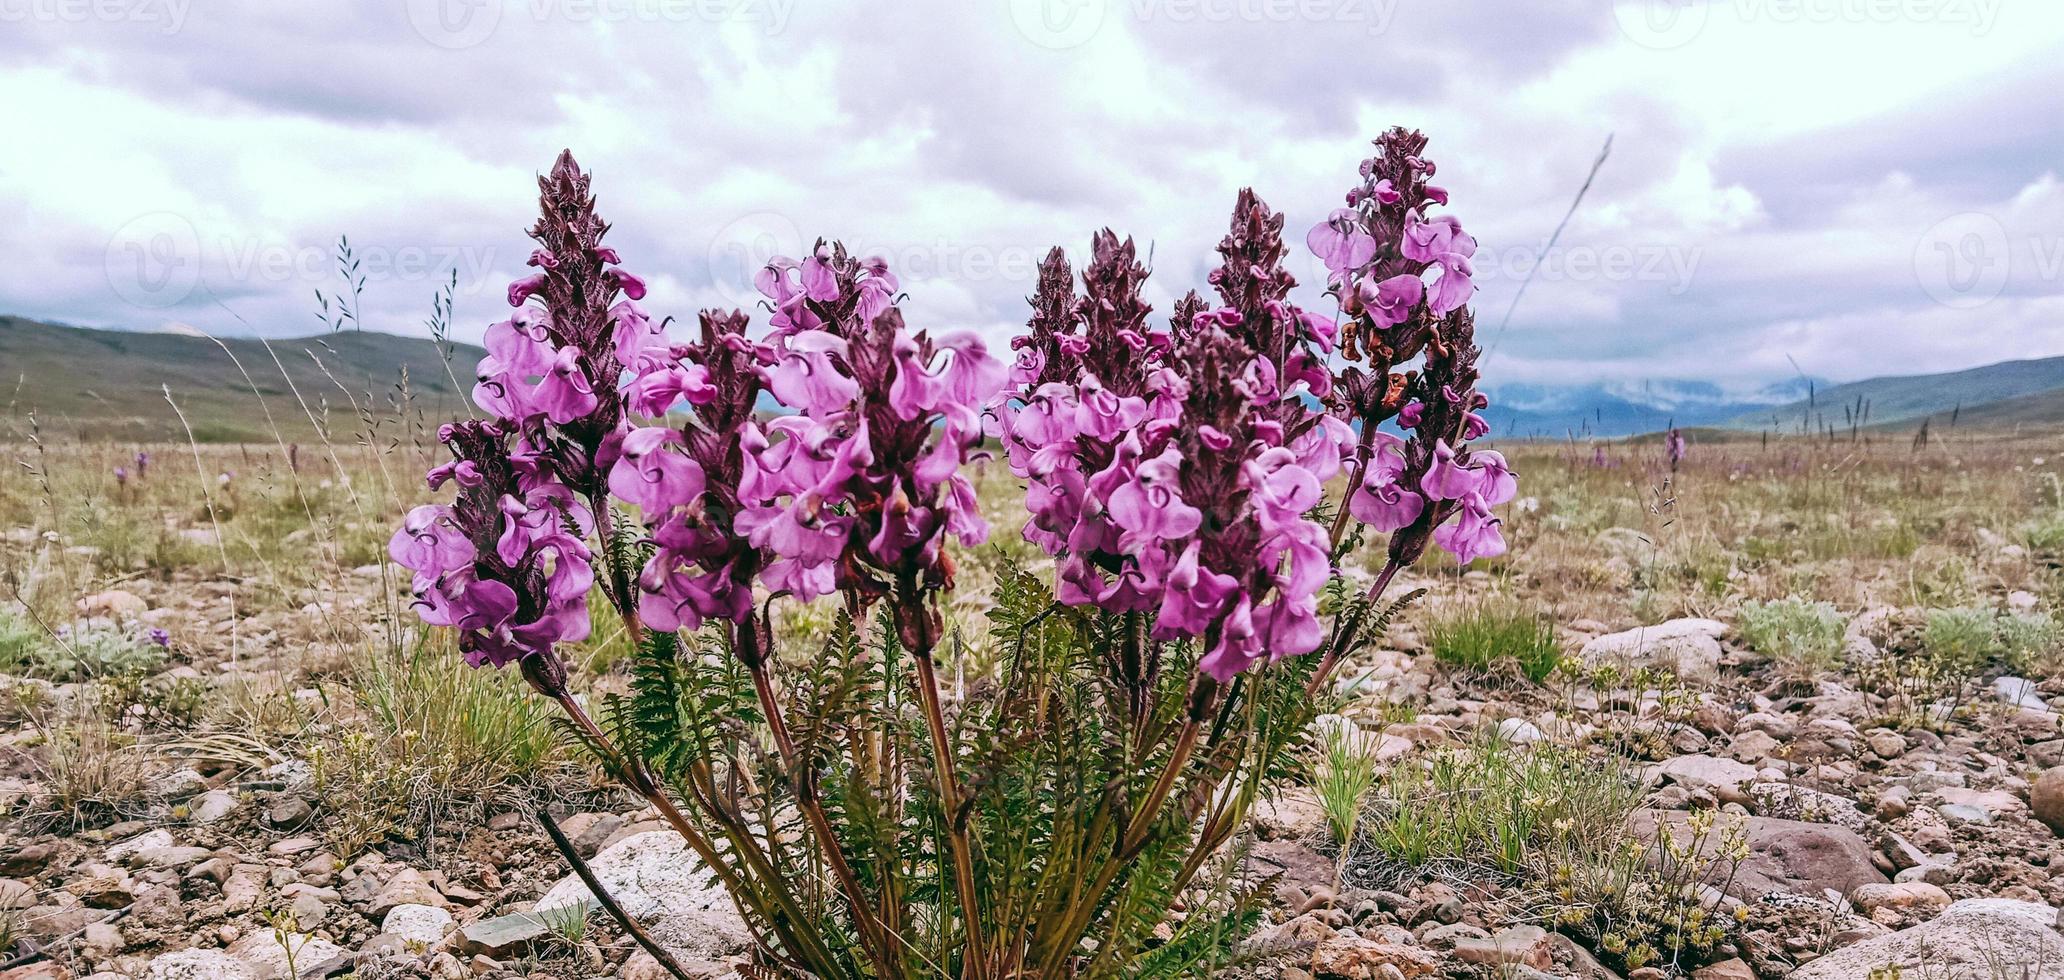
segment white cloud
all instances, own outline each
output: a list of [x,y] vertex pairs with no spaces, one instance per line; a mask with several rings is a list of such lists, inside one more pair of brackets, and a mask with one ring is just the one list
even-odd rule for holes
[[[363,301],[368,324],[417,331],[432,291],[458,267],[460,336],[478,336],[525,255],[531,176],[569,145],[593,171],[614,241],[655,286],[652,306],[677,315],[742,301],[755,248],[799,249],[820,233],[890,256],[904,272],[919,322],[1000,337],[1021,319],[1035,261],[1054,243],[1075,255],[1106,224],[1153,247],[1157,307],[1202,284],[1236,189],[1250,184],[1287,215],[1293,239],[1337,202],[1370,138],[1393,122],[1425,128],[1458,213],[1484,244],[1480,318],[1490,335],[1533,265],[1542,266],[1489,365],[1512,379],[1573,380],[1683,376],[1746,382],[1790,375],[1787,351],[1834,378],[2064,351],[2055,313],[2064,253],[2050,66],[2064,53],[2064,6],[1958,0],[1694,0],[1696,31],[1652,36],[1591,1],[1514,5],[1483,0],[1109,0],[1060,35],[1014,15],[1045,0],[864,7],[818,0],[669,4],[636,0],[412,0],[392,5],[316,8],[226,2],[195,5],[177,24],[24,19],[0,43],[0,209],[21,219],[0,224],[0,311],[140,329],[181,321],[214,333],[311,331],[312,291],[334,289],[327,253],[340,233],[382,264]],[[1615,152],[1554,250],[1540,253],[1608,131]],[[480,15],[450,34],[409,12]]]

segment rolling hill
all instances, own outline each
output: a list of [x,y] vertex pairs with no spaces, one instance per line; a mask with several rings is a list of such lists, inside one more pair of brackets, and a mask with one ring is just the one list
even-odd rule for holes
[[[357,432],[359,407],[391,415],[400,399],[403,377],[414,406],[433,420],[458,414],[461,396],[436,346],[429,340],[369,332],[349,332],[268,342],[246,338],[215,340],[195,335],[87,329],[0,315],[0,401],[6,405],[0,438],[20,439],[28,434],[32,412],[39,432],[93,440],[149,441],[186,438],[184,429],[166,399],[166,388],[201,442],[272,442],[275,423],[282,438],[299,441],[316,435],[311,413],[335,432]],[[484,352],[468,345],[455,345],[450,373],[469,388],[474,365]]]
[[[39,433],[97,441],[183,441],[186,433],[164,398],[166,386],[201,442],[271,442],[275,424],[282,439],[311,440],[317,431],[309,416],[323,418],[332,432],[356,436],[360,406],[391,417],[401,396],[403,377],[414,408],[431,420],[455,417],[482,349],[456,344],[449,368],[431,340],[369,332],[350,332],[266,342],[249,338],[214,340],[197,335],[86,329],[0,315],[0,442],[26,438],[32,412]],[[1746,392],[1733,392],[1699,381],[1607,382],[1579,385],[1506,385],[1493,390],[1489,419],[1504,438],[1617,437],[1678,426],[1795,434],[1804,418],[1842,428],[1844,407],[1868,401],[1871,429],[1911,429],[1927,417],[1938,431],[1956,414],[1957,427],[2052,427],[2064,425],[2064,357],[2005,362],[1946,374],[1876,378],[1836,385],[1797,379]],[[1799,399],[1812,384],[1813,400]]]
[[1938,416],[1936,424],[1946,423],[1954,412],[1959,424],[2044,424],[2064,422],[2064,356],[2011,361],[1947,373],[1875,378],[1818,389],[1810,402],[1803,400],[1742,414],[1727,423],[1738,428],[1798,431],[1802,419],[1812,419],[1810,427],[1845,425],[1844,406],[1868,405],[1867,423],[1876,426],[1907,422],[1918,424],[1923,417]]

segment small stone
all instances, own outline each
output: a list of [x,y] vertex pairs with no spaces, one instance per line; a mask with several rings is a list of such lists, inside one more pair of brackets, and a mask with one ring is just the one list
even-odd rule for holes
[[333,943],[302,933],[281,934],[269,928],[252,932],[232,945],[228,952],[242,962],[257,980],[295,980],[288,968],[290,961],[302,976],[315,972],[312,968],[336,958],[347,951]]
[[1958,804],[1946,804],[1936,808],[1937,813],[1952,822],[1988,826],[1993,822],[1993,814],[1988,810],[1978,805],[1957,803]]
[[235,794],[219,789],[203,793],[192,802],[189,817],[195,824],[206,825],[217,823],[233,814],[241,806]]
[[380,889],[370,903],[369,915],[383,917],[396,906],[407,904],[425,905],[442,907],[448,904],[442,894],[419,872],[411,868],[403,868],[387,881]]
[[323,845],[317,838],[301,836],[303,837],[290,837],[274,843],[267,849],[268,853],[280,856],[293,856],[317,850]]
[[57,853],[57,846],[47,841],[20,845],[10,853],[0,854],[0,875],[33,875],[43,870]]
[[1310,969],[1316,976],[1349,980],[1377,980],[1387,975],[1382,969],[1387,966],[1397,975],[1409,978],[1436,976],[1440,965],[1431,953],[1413,947],[1375,941],[1358,937],[1335,937],[1319,944],[1312,954]]
[[265,812],[265,820],[268,826],[274,829],[288,831],[298,830],[306,826],[313,814],[309,802],[297,796],[288,795],[276,798],[268,806]]
[[1524,745],[1538,743],[1546,740],[1547,736],[1537,725],[1520,718],[1505,718],[1498,723],[1497,734],[1500,739],[1515,745]]
[[75,896],[87,907],[98,909],[115,909],[130,905],[134,902],[135,896],[129,881],[118,873],[109,868],[104,872],[73,881],[64,886],[65,890]]
[[1951,898],[1941,887],[1923,882],[1908,881],[1885,884],[1865,884],[1850,892],[1849,900],[1876,921],[1886,925],[1896,925],[1930,917],[1951,904]]
[[1739,958],[1734,958],[1702,967],[1692,972],[1692,980],[1757,980],[1755,973],[1745,961]]
[[454,920],[450,912],[435,906],[415,904],[400,904],[389,910],[381,923],[381,934],[397,936],[406,941],[419,942],[426,946],[437,944],[450,930]]
[[1723,802],[1747,804],[1751,799],[1744,787],[1759,776],[1755,767],[1737,761],[1705,755],[1683,755],[1666,761],[1657,768],[1663,776],[1694,791],[1704,790]]
[[1888,760],[1896,758],[1904,754],[1907,749],[1907,740],[1896,732],[1879,728],[1866,736],[1866,743],[1875,755]]

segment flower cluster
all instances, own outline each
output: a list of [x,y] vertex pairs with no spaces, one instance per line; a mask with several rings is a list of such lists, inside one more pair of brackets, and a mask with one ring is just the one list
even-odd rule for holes
[[961,466],[974,456],[982,438],[981,411],[1004,382],[1005,369],[971,333],[933,339],[924,331],[907,331],[896,303],[897,281],[880,259],[856,260],[840,247],[821,243],[805,261],[776,259],[759,275],[759,286],[776,309],[769,362],[760,372],[772,396],[796,412],[767,423],[776,439],[760,441],[755,499],[745,500],[736,529],[771,554],[762,577],[769,588],[807,600],[841,589],[866,597],[950,587],[951,566],[941,547],[947,534],[970,546],[986,539],[988,529]]
[[[1418,133],[1395,128],[1376,141],[1378,152],[1360,165],[1361,182],[1347,193],[1345,205],[1309,231],[1305,243],[1329,269],[1329,290],[1340,303],[1342,352],[1347,361],[1367,360],[1371,373],[1350,362],[1338,375],[1334,392],[1322,394],[1335,416],[1362,428],[1348,512],[1375,530],[1392,533],[1390,562],[1401,567],[1417,559],[1430,539],[1465,563],[1503,553],[1506,547],[1492,508],[1513,498],[1517,484],[1500,453],[1466,446],[1489,431],[1480,411],[1488,400],[1475,389],[1477,349],[1473,342],[1473,316],[1466,305],[1473,291],[1471,258],[1477,245],[1452,215],[1429,215],[1432,208],[1448,204],[1448,191],[1430,183],[1436,166],[1422,155],[1426,140]],[[1391,369],[1423,354],[1424,362],[1417,372],[1393,373]],[[1376,428],[1392,420],[1412,436],[1405,440]]]
[[505,422],[477,420],[445,425],[438,434],[455,458],[431,471],[427,480],[434,490],[449,482],[458,486],[455,502],[414,507],[389,542],[389,556],[413,573],[414,605],[425,622],[459,629],[461,650],[471,664],[501,666],[550,651],[554,643],[579,641],[589,634],[587,594],[595,579],[585,538],[594,530],[589,511],[535,453],[511,452]]
[[758,505],[772,489],[758,459],[768,440],[752,415],[763,387],[759,372],[774,359],[770,347],[746,338],[748,319],[742,312],[702,312],[699,340],[679,345],[645,341],[628,360],[633,374],[626,388],[629,403],[638,414],[663,418],[679,405],[691,406],[693,414],[678,427],[658,425],[630,429],[608,477],[613,495],[638,507],[655,549],[637,579],[639,615],[646,626],[665,631],[697,628],[706,617],[741,623],[752,609],[752,582],[760,567],[760,554],[734,528],[746,500]]
[[507,297],[513,315],[487,329],[484,342],[489,354],[479,362],[473,400],[484,411],[505,422],[534,449],[553,458],[558,474],[584,499],[594,503],[602,497],[609,466],[624,425],[624,400],[619,393],[619,380],[651,348],[664,346],[663,333],[636,304],[647,292],[642,280],[621,268],[617,251],[601,242],[609,227],[596,213],[589,178],[569,154],[562,154],[550,173],[540,178],[541,217],[530,233],[537,245],[527,262],[536,271],[510,284]]
[[1306,407],[1301,398],[1329,390],[1323,355],[1333,339],[1333,322],[1299,310],[1285,300],[1295,281],[1281,266],[1280,219],[1248,191],[1242,193],[1212,281],[1224,305],[1206,310],[1187,302],[1188,320],[1171,333],[1151,329],[1139,292],[1146,276],[1131,242],[1107,231],[1096,236],[1078,300],[1065,259],[1057,250],[1045,260],[1028,332],[1018,339],[1010,400],[1003,405],[1004,441],[1013,471],[1028,480],[1028,538],[1060,559],[1059,600],[1111,610],[1153,612],[1155,638],[1204,637],[1203,669],[1221,683],[1259,661],[1310,652],[1322,641],[1315,596],[1331,572],[1325,529],[1305,516],[1319,502],[1321,483],[1339,472],[1351,429]]

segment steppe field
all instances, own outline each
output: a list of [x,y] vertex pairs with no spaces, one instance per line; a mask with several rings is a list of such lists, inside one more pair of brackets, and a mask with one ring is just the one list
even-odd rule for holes
[[[1830,977],[1871,973],[1855,953],[1964,899],[2064,903],[2064,731],[2053,703],[2064,701],[2064,489],[2055,439],[1968,431],[1918,445],[1906,434],[1810,439],[1696,434],[1674,473],[1658,440],[1502,444],[1526,488],[1507,521],[1510,555],[1467,570],[1429,559],[1400,584],[1428,595],[1336,676],[1315,735],[1254,819],[1249,862],[1272,891],[1264,929],[1237,969],[1294,977],[1314,950],[1448,976],[1637,976],[1674,962],[1744,962],[1761,977],[1842,959]],[[12,443],[0,502],[7,604],[0,611],[0,947],[41,948],[77,975],[136,974],[164,951],[223,946],[284,972],[384,947],[440,975],[590,977],[637,952],[607,918],[576,905],[530,929],[507,928],[569,873],[529,812],[549,807],[586,856],[663,825],[562,738],[545,703],[510,674],[470,669],[406,610],[405,578],[383,551],[435,448],[403,419],[289,445]],[[1981,956],[1999,978],[2047,976],[2007,916],[1930,934],[1941,977]],[[980,616],[986,579],[1003,563],[1043,561],[1015,533],[1025,515],[996,507],[994,544],[966,551],[950,631]],[[591,698],[627,686],[623,635],[601,629],[571,653],[576,690]],[[396,906],[430,906],[424,940],[391,927]],[[1010,473],[991,465],[982,499],[1013,500]],[[955,668],[970,675],[997,669],[977,646]],[[456,944],[433,937],[447,913],[465,928]],[[1373,550],[1346,562],[1350,576],[1381,560]]]

